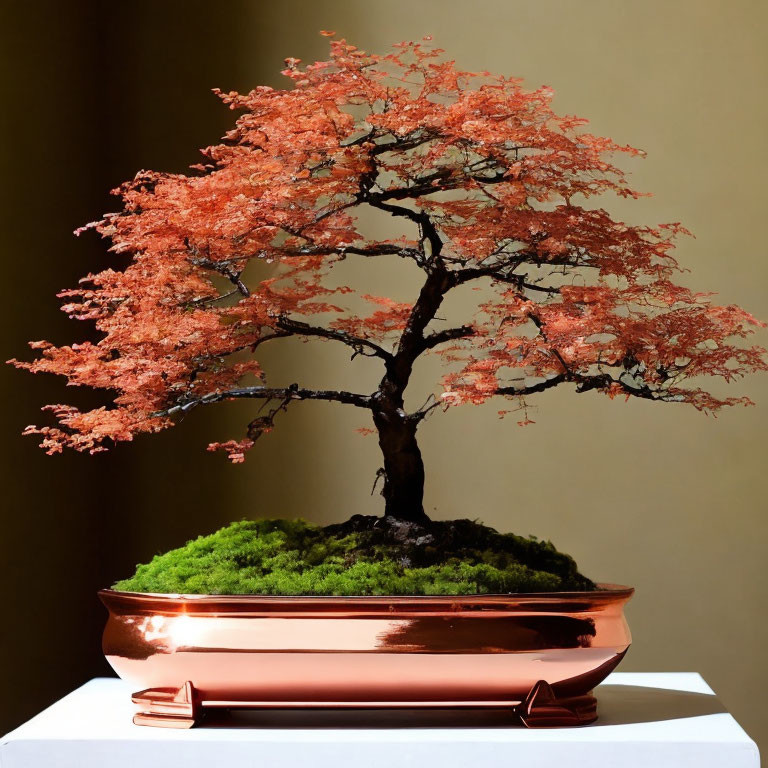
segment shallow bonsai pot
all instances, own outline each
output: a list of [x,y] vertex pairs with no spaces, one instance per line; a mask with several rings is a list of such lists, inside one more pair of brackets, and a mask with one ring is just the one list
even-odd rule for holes
[[137,724],[190,728],[207,708],[506,707],[512,719],[529,726],[586,724],[598,717],[592,690],[620,663],[632,640],[622,611],[634,589],[601,583],[598,591],[465,596],[328,597],[312,596],[217,596],[132,593],[104,590],[98,594],[110,613],[103,637],[103,653],[118,675],[136,686]]

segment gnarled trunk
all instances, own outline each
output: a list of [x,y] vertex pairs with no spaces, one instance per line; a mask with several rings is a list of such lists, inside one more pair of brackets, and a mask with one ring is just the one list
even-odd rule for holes
[[419,222],[422,230],[430,232],[433,265],[415,303],[394,355],[387,361],[385,374],[372,398],[373,419],[379,435],[379,443],[384,459],[385,484],[382,494],[385,499],[385,516],[423,524],[431,522],[423,510],[424,466],[415,433],[422,416],[418,414],[407,415],[404,408],[404,394],[411,376],[415,359],[430,346],[424,336],[425,328],[434,317],[453,278],[441,262],[437,261],[442,243],[429,219],[405,209],[399,209],[395,206],[386,206],[387,211],[397,210],[396,215],[405,215]]
[[385,499],[385,515],[413,522],[424,523],[430,521],[423,509],[424,473],[424,466],[416,438],[417,422],[407,418],[402,409],[374,410],[374,421],[379,437],[379,443],[384,459],[384,486],[382,494]]

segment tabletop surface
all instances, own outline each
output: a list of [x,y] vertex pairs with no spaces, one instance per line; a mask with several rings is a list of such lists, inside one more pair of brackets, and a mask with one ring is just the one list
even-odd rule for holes
[[131,687],[117,678],[94,678],[0,740],[0,768],[33,768],[47,766],[71,768],[183,765],[187,768],[230,765],[287,768],[294,766],[388,768],[393,765],[450,768],[472,764],[499,768],[521,760],[539,768],[574,763],[599,767],[677,768],[681,766],[759,768],[758,749],[730,714],[725,710],[704,680],[696,673],[613,673],[596,691],[600,718],[592,725],[576,728],[528,729],[511,725],[504,711],[271,711],[223,713],[207,718],[202,726],[185,731],[132,725]]

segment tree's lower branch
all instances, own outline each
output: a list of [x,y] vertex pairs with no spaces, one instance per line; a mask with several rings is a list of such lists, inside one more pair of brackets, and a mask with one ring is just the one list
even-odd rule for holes
[[185,413],[201,405],[205,405],[233,399],[264,399],[268,400],[281,399],[286,401],[299,400],[321,400],[337,402],[348,404],[367,409],[371,407],[371,396],[335,390],[316,390],[301,388],[296,383],[287,387],[279,388],[257,386],[237,388],[207,394],[154,413],[154,417],[172,416],[181,413]]
[[566,382],[576,383],[576,393],[582,393],[597,389],[605,389],[614,385],[619,385],[623,393],[631,396],[658,401],[673,401],[674,397],[660,389],[654,390],[646,384],[632,386],[621,379],[620,375],[617,379],[606,373],[592,374],[581,374],[569,371],[532,385],[524,387],[499,387],[494,394],[512,396],[524,396],[541,392]]
[[538,383],[524,387],[501,387],[496,390],[495,394],[500,395],[521,396],[538,393],[554,387],[568,380],[567,374],[561,374]]
[[626,370],[616,378],[605,373],[588,376],[579,376],[575,379],[578,383],[576,392],[580,393],[595,389],[606,388],[613,385],[618,385],[624,394],[635,397],[658,401],[675,401],[675,397],[662,388],[654,389],[643,382],[634,387],[621,378],[627,374]]
[[562,367],[562,373],[537,384],[521,388],[509,387],[499,388],[495,394],[519,396],[531,394],[543,391],[564,382],[575,382],[577,394],[596,389],[606,389],[613,386],[618,385],[625,394],[652,400],[665,400],[665,393],[661,390],[655,390],[644,383],[633,386],[622,380],[622,376],[629,375],[627,369],[616,378],[607,373],[583,374],[573,369],[566,361],[559,350],[548,341],[541,319],[533,312],[529,312],[528,316],[537,328],[541,336],[549,345],[549,349]]

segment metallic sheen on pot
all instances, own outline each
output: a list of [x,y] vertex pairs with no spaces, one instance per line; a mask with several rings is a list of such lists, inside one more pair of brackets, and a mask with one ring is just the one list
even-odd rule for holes
[[193,725],[207,707],[281,708],[314,707],[509,707],[514,717],[528,726],[582,724],[596,719],[596,705],[590,691],[616,667],[632,641],[622,610],[634,589],[603,584],[598,591],[465,596],[323,597],[168,595],[102,591],[98,594],[110,613],[103,639],[104,654],[120,677],[143,689],[133,696],[140,709],[133,722],[182,728]]

